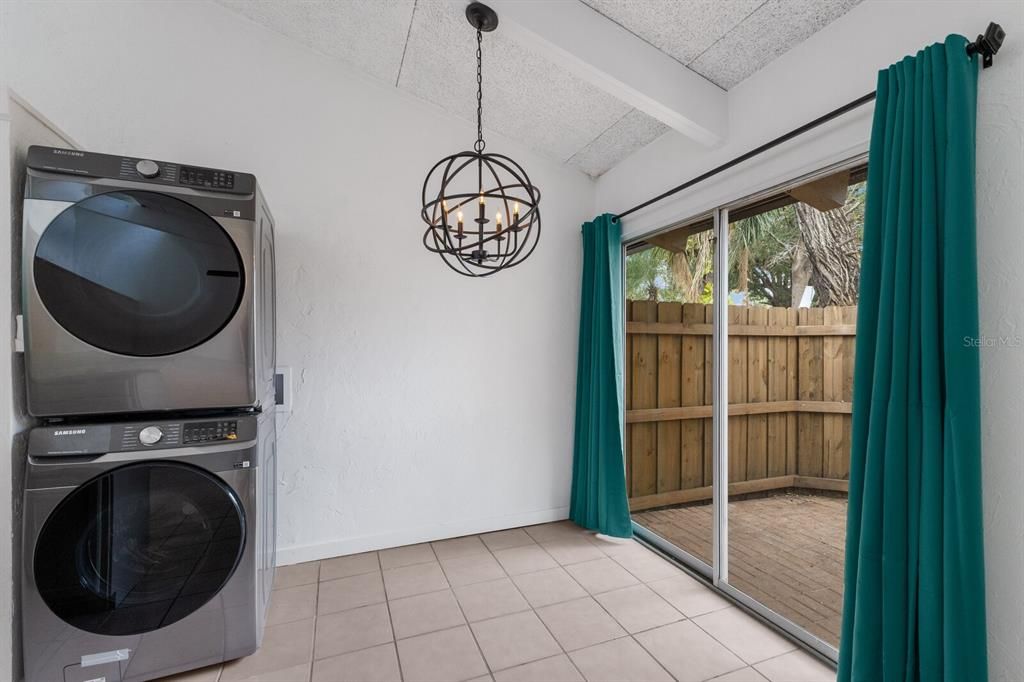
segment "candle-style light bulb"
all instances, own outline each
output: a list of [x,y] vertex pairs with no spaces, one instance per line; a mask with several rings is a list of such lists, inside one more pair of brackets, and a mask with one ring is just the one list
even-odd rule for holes
[[519,203],[515,201],[513,209],[513,222],[517,222],[519,217]]
[[442,224],[447,226],[448,211],[447,204],[446,200],[442,200],[442,215],[443,219]]
[[463,214],[460,210],[457,214],[457,227],[458,237],[462,239],[463,233]]
[[502,215],[499,211],[495,216],[496,224],[496,230],[499,234],[502,230]]

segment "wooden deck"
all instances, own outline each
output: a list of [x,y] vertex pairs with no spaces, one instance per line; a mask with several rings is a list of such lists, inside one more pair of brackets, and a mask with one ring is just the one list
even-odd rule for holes
[[[843,563],[847,501],[845,497],[798,490],[792,490],[768,496],[734,501],[729,504],[729,580],[732,585],[834,646],[838,646],[842,600]],[[687,551],[711,563],[712,506],[707,503],[633,513],[634,520]]]

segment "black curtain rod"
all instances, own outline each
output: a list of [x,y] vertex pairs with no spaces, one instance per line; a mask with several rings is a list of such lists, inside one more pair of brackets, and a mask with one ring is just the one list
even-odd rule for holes
[[[729,169],[786,142],[869,102],[876,98],[876,92],[870,92],[813,120],[700,175],[614,216],[613,220],[619,220]],[[981,54],[984,69],[992,65],[994,56],[1002,45],[1005,33],[1001,26],[993,22],[988,27],[985,33],[966,46],[968,55]]]

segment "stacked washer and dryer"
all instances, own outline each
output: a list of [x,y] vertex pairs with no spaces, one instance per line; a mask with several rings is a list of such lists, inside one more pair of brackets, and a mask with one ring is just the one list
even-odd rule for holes
[[25,671],[28,682],[122,682],[148,680],[250,654],[260,645],[274,574],[276,437],[274,420],[275,310],[273,221],[253,174],[48,147],[29,149],[23,218],[23,314],[28,410],[43,423],[30,432],[23,507],[22,614]]

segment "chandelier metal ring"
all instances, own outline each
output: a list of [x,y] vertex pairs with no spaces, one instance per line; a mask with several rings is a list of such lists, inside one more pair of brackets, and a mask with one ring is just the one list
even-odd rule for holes
[[477,138],[471,151],[463,151],[441,159],[429,171],[423,185],[421,217],[427,227],[423,235],[424,246],[431,252],[439,254],[446,265],[459,274],[474,277],[487,276],[521,263],[532,254],[539,240],[541,224],[539,205],[541,194],[520,164],[508,156],[485,152],[482,119],[482,33],[494,30],[498,23],[497,15],[482,3],[473,2],[466,8],[466,16],[477,32]]

